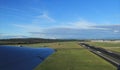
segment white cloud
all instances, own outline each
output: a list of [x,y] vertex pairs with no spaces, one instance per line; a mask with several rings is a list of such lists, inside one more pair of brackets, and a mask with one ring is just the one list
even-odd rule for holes
[[119,30],[115,30],[112,32],[119,33],[120,31]]
[[94,27],[94,23],[89,22],[84,20],[80,20],[75,22],[70,23],[68,27],[73,28],[84,29],[88,29],[92,27],[93,25]]
[[58,26],[56,27],[66,28],[79,29],[92,29],[105,30],[110,30],[107,28],[95,27],[97,26],[101,26],[95,23],[84,20],[80,20],[75,22],[69,22]]
[[[82,38],[82,36],[84,37],[86,35],[98,34],[98,35],[100,34],[104,36],[103,34],[106,33],[107,35],[107,33],[112,35],[113,32],[111,33],[111,29],[113,31],[114,26],[116,28],[115,25],[110,24],[102,25],[104,24],[99,24],[92,22],[90,22],[86,20],[79,20],[74,22],[58,23],[58,25],[56,21],[56,24],[52,25],[49,25],[50,22],[53,22],[53,20],[47,18],[51,18],[46,14],[44,14],[40,15],[38,18],[37,16],[37,21],[39,17],[39,20],[43,20],[40,18],[44,18],[44,19],[49,21],[49,23],[44,23],[46,24],[39,22],[41,23],[32,23],[32,22],[29,24],[14,24],[14,26],[18,27],[26,31],[30,36],[31,37],[49,38],[60,38],[69,36],[70,37],[78,35],[81,35]],[[116,33],[116,35],[118,31],[114,29]],[[43,26],[43,25],[47,25],[48,26]],[[39,33],[34,33],[35,32],[37,32]],[[32,32],[34,32],[33,33],[29,33]]]
[[14,35],[10,34],[0,33],[0,39],[4,39],[13,38],[27,38],[29,36],[21,35]]
[[37,16],[36,20],[44,21],[42,20],[49,22],[49,23],[54,22],[56,22],[55,19],[54,19],[51,17],[45,12],[43,12],[42,15]]
[[32,24],[12,24],[16,27],[18,27],[26,31],[26,32],[33,31],[40,31],[44,28],[42,28],[38,25]]
[[[77,29],[91,29],[104,30],[110,30],[107,28],[97,27],[95,26],[100,26],[94,23],[83,20],[78,20],[80,21],[72,22],[65,23],[59,24],[49,25],[48,27],[42,26],[45,25],[41,23],[35,24],[37,23],[25,24],[12,24],[15,26],[25,30],[28,32],[33,32],[33,31],[37,32],[41,32],[45,30],[46,29],[50,30],[49,29],[63,28]],[[45,13],[44,15],[41,16],[46,17]],[[50,23],[46,23],[46,25],[48,24]]]
[[55,20],[49,16],[48,15],[46,12],[43,12],[41,15],[37,16],[29,23],[25,23],[19,24],[20,23],[16,24],[18,23],[14,24],[13,25],[13,26],[18,27],[26,31],[26,32],[37,31],[41,32],[42,30],[53,26],[50,26],[46,27],[48,24],[56,22],[55,21]]

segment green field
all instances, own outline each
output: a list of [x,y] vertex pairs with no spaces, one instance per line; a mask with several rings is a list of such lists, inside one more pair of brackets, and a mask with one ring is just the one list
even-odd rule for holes
[[35,68],[35,70],[116,70],[116,67],[115,67],[103,59],[94,54],[90,52],[86,49],[78,45],[78,42],[58,42],[54,43],[42,43],[34,44],[24,45],[26,46],[37,47],[35,48],[45,46],[45,47],[49,47],[53,48],[57,50],[54,54],[49,57],[42,63]]
[[89,44],[97,47],[101,47],[112,51],[120,52],[120,42],[86,42]]
[[76,41],[72,42],[60,42],[48,43],[44,43],[32,44],[23,44],[21,45],[32,47],[36,47],[34,48],[39,47],[48,47],[56,49],[59,48],[57,49],[62,48],[81,48],[78,44],[78,42]]
[[120,47],[120,42],[86,42],[92,45],[94,45],[100,47]]
[[59,50],[54,54],[46,59],[43,63],[38,66],[35,70],[116,70],[115,67],[114,67],[110,64],[97,56],[91,53],[85,49],[81,49],[77,50],[73,49],[75,50],[70,49],[72,50]]

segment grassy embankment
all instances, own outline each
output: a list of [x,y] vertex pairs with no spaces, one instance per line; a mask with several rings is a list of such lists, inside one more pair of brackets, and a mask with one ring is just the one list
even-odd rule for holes
[[[112,65],[106,61],[101,58],[90,52],[86,49],[83,48],[78,45],[78,42],[59,42],[55,43],[47,43],[35,44],[25,45],[28,46],[35,47],[46,46],[57,49],[57,52],[56,52],[45,60],[45,61],[36,67],[35,70],[116,70],[116,68]],[[61,48],[67,48],[65,49],[59,49]],[[74,49],[75,48],[77,49]]]
[[86,42],[89,43],[91,45],[93,45],[97,47],[101,47],[106,49],[118,52],[120,52],[120,42]]

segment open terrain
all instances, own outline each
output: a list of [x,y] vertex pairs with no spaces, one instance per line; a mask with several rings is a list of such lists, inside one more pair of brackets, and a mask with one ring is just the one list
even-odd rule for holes
[[26,46],[37,47],[35,48],[40,47],[49,47],[53,48],[57,50],[54,54],[49,57],[42,63],[35,68],[35,70],[116,70],[116,67],[115,67],[111,64],[103,59],[94,54],[90,52],[86,49],[78,45],[78,42],[74,41],[75,42],[61,42],[49,43],[45,43],[31,44],[24,45]]
[[97,47],[101,47],[112,51],[120,52],[120,42],[86,42],[89,44]]

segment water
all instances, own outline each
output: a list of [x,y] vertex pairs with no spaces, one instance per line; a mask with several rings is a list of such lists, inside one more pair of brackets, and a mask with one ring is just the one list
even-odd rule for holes
[[50,48],[34,48],[20,47],[6,46],[0,46],[0,70],[32,70],[46,58],[53,53],[54,53],[54,50]]

